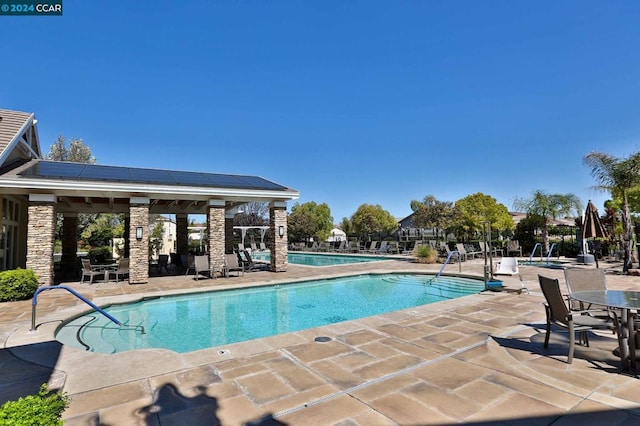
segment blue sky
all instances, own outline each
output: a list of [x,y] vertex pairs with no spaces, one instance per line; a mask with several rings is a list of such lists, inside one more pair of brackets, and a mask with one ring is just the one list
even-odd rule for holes
[[364,203],[379,204],[398,218],[410,214],[410,201],[431,194],[440,200],[453,201],[477,192],[489,194],[512,210],[515,197],[526,197],[538,189],[554,193],[575,193],[586,203],[591,198],[601,211],[606,195],[591,190],[595,182],[582,162],[583,155],[594,150],[624,156],[640,149],[640,1],[524,1],[331,1],[327,2],[275,1],[64,1],[63,17],[0,17],[2,48],[0,107],[37,113],[42,148],[46,153],[58,135],[82,138],[102,164],[258,175],[301,191],[300,202],[327,202],[337,223]]

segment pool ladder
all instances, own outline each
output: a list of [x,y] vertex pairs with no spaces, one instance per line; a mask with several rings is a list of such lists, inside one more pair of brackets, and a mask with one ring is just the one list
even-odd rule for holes
[[[531,266],[532,262],[532,259],[535,254],[537,248],[540,247],[540,260],[542,263],[543,257],[543,248],[542,243],[536,243],[533,249],[529,259],[529,263]],[[550,262],[550,257],[556,245],[556,243],[552,243],[552,244],[548,253],[547,252],[546,261],[546,266],[548,266]]]
[[[69,287],[61,285],[51,286],[41,287],[36,290],[33,296],[32,301],[32,312],[31,331],[35,331],[36,327],[36,319],[37,301],[37,297],[41,292],[49,290],[60,289],[66,290],[76,297],[113,322],[119,326],[123,326],[121,322],[93,303],[76,291]],[[142,332],[144,334],[144,328]]]

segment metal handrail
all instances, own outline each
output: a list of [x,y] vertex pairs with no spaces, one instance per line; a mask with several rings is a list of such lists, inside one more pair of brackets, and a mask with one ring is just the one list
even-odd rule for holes
[[36,320],[37,298],[38,294],[43,291],[57,289],[62,289],[66,290],[91,307],[95,310],[103,315],[116,324],[120,326],[123,324],[118,320],[93,303],[77,292],[69,287],[60,285],[55,286],[40,287],[36,290],[33,296],[32,301],[32,315],[31,330],[29,331],[34,331],[36,328]]
[[535,243],[534,247],[531,253],[529,260],[529,264],[532,264],[532,259],[535,254],[537,248],[540,247],[540,251],[541,261],[542,261],[543,252],[543,248],[541,243]]
[[460,252],[457,250],[452,250],[448,255],[443,265],[440,269],[435,278],[439,278],[444,269],[448,263],[453,254],[458,254],[459,273],[460,271],[461,273],[461,267]]
[[546,265],[549,266],[550,261],[550,257],[554,248],[555,248],[556,244],[557,243],[552,243],[552,244],[549,251],[547,255],[546,261]]

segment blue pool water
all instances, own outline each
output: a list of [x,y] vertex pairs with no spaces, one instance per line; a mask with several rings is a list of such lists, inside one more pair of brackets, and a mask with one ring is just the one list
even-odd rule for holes
[[[288,263],[310,266],[326,266],[358,263],[380,261],[389,259],[379,256],[364,256],[350,255],[328,254],[316,253],[312,254],[304,253],[288,253]],[[254,252],[250,255],[257,260],[262,260],[266,261],[270,260],[270,252]]]
[[[112,306],[104,309],[124,324],[121,328],[94,311],[72,320],[58,330],[56,337],[63,344],[98,352],[111,353],[144,348],[163,348],[182,353],[345,321],[479,293],[485,288],[481,280],[442,276],[436,279],[432,276],[388,274],[384,275],[366,275],[282,285],[156,298],[135,303]],[[146,333],[140,333],[140,326],[144,327]]]

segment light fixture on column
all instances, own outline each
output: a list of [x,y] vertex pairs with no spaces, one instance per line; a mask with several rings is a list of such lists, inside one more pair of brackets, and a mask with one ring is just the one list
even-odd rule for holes
[[283,237],[285,232],[284,227],[285,226],[279,226],[279,228],[278,232],[280,237]]
[[141,240],[143,237],[143,227],[140,226],[136,228],[136,238],[137,240]]

